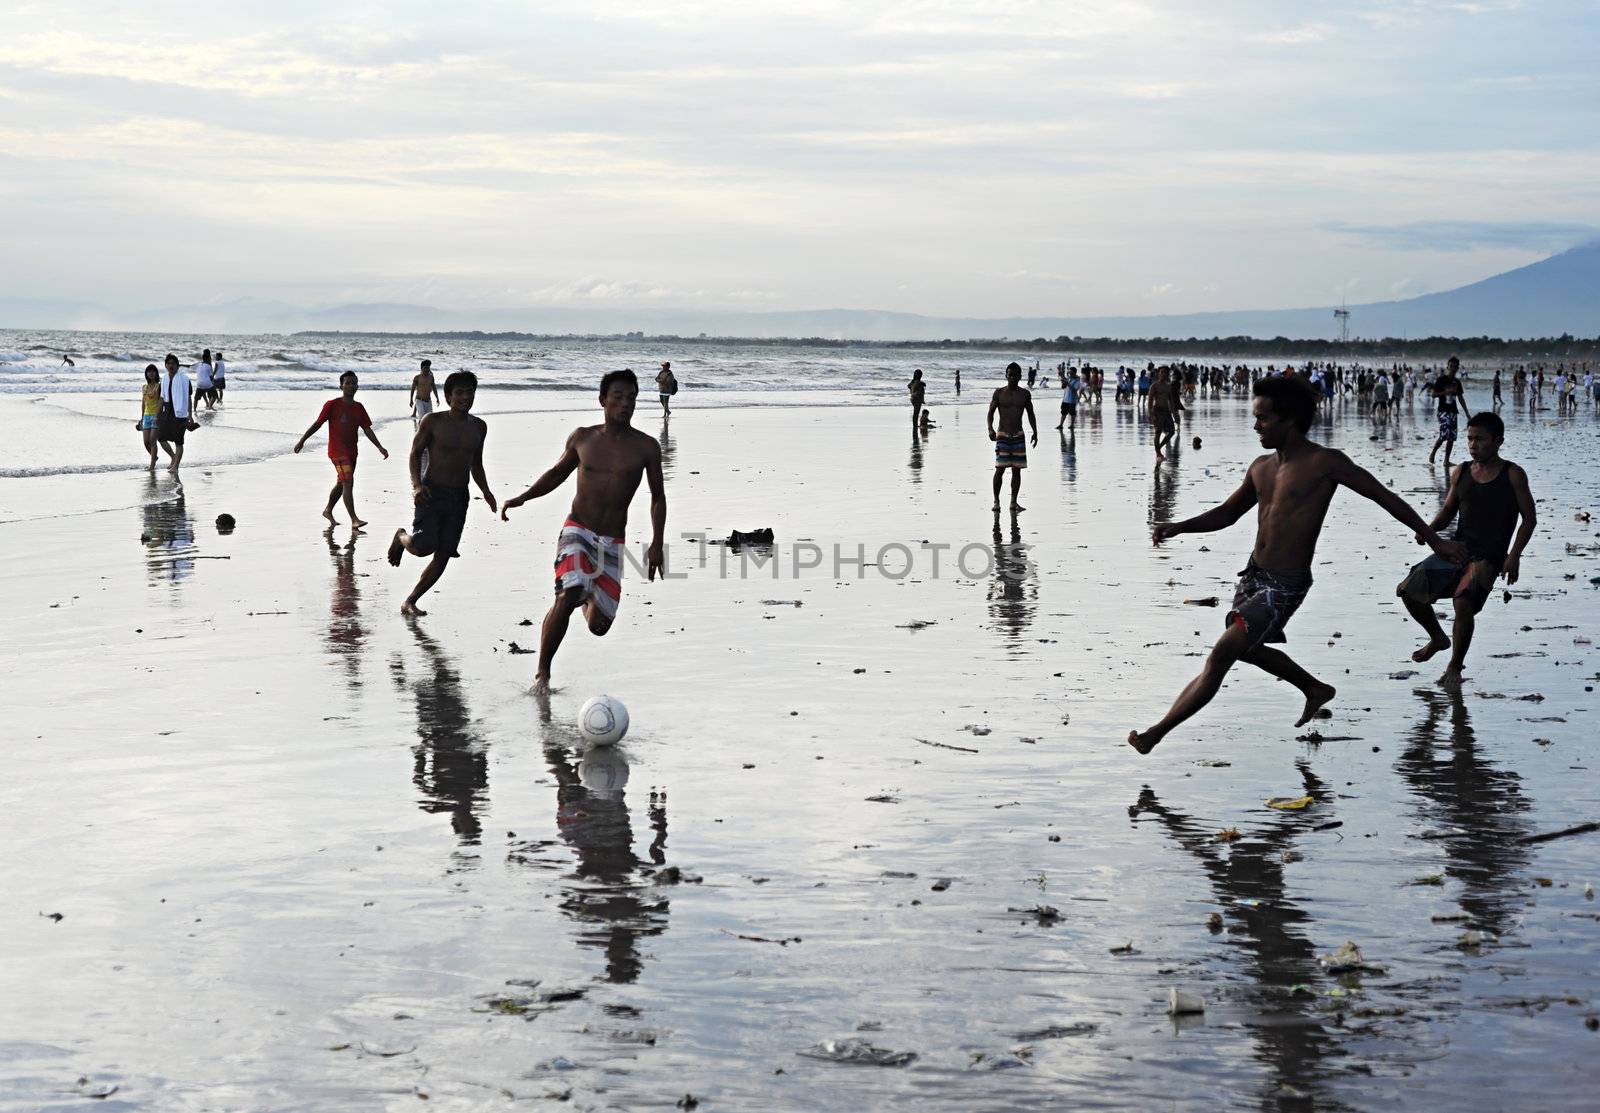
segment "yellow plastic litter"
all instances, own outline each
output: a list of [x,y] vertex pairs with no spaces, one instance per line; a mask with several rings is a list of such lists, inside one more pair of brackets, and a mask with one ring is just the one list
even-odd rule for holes
[[1302,810],[1313,805],[1315,801],[1312,796],[1307,795],[1296,798],[1269,797],[1265,802],[1267,807],[1279,810]]

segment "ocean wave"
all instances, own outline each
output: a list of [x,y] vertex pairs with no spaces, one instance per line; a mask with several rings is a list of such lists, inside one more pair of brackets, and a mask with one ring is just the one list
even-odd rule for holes
[[22,352],[8,351],[0,351],[0,363],[10,363],[25,362],[32,358]]

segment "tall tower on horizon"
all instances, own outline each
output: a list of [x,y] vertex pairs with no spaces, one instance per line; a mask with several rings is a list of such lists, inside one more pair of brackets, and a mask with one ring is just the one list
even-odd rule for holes
[[1341,344],[1347,344],[1349,337],[1349,321],[1352,314],[1342,299],[1341,306],[1332,312],[1339,323]]

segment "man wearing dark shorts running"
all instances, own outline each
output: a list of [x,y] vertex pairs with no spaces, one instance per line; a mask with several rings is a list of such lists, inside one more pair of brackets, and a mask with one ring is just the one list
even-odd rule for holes
[[1148,754],[1172,729],[1204,708],[1215,696],[1232,665],[1242,660],[1295,685],[1306,698],[1297,726],[1306,724],[1335,694],[1335,688],[1316,679],[1284,653],[1266,644],[1286,640],[1282,629],[1310,590],[1312,559],[1329,504],[1341,485],[1375,502],[1449,560],[1461,556],[1462,546],[1439,537],[1406,502],[1341,453],[1309,441],[1306,435],[1315,417],[1317,399],[1307,383],[1296,376],[1263,378],[1254,388],[1254,427],[1263,447],[1272,451],[1251,463],[1242,484],[1222,505],[1185,521],[1156,524],[1151,537],[1156,545],[1178,534],[1208,532],[1226,528],[1255,506],[1258,512],[1258,530],[1253,550],[1225,619],[1226,630],[1215,644],[1200,674],[1184,689],[1165,716],[1144,732],[1130,732],[1127,742],[1141,754]]
[[[1011,511],[1015,513],[1024,509],[1018,501],[1022,469],[1026,468],[1028,442],[1023,435],[1022,420],[1024,413],[1032,430],[1032,445],[1037,447],[1037,423],[1031,400],[1031,392],[1019,385],[1022,372],[1019,363],[1011,362],[1006,367],[1006,386],[994,391],[987,415],[988,436],[995,444],[995,468],[993,480],[994,511],[1000,511],[1000,493],[1003,475],[1008,468],[1011,473]],[[999,416],[999,431],[995,428],[997,412]]]
[[[444,387],[445,410],[427,414],[419,425],[408,459],[415,507],[413,530],[397,529],[389,548],[388,560],[398,568],[403,553],[432,558],[400,610],[407,616],[425,615],[416,603],[438,581],[450,559],[460,555],[457,549],[464,527],[470,498],[467,483],[469,476],[477,485],[492,513],[497,509],[497,501],[489,488],[483,465],[483,448],[487,430],[484,420],[470,415],[477,384],[476,376],[470,371],[458,371],[447,377]],[[426,474],[421,470],[424,452],[428,458]]]
[[[1446,648],[1453,650],[1441,683],[1459,683],[1475,627],[1475,617],[1491,594],[1496,576],[1503,576],[1509,586],[1519,579],[1521,555],[1537,523],[1536,509],[1523,468],[1498,456],[1504,437],[1504,421],[1490,411],[1474,415],[1467,423],[1467,440],[1470,458],[1456,469],[1444,504],[1429,525],[1432,530],[1442,529],[1460,512],[1454,539],[1465,548],[1465,560],[1456,562],[1434,555],[1415,565],[1396,590],[1407,610],[1429,635],[1428,643],[1414,652],[1411,658],[1420,664]],[[1454,612],[1453,636],[1446,636],[1431,604],[1445,598],[1451,599]]]

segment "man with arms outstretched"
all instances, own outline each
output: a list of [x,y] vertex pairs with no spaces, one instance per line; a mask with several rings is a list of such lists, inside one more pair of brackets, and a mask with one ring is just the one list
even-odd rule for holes
[[576,471],[576,494],[558,540],[555,564],[555,601],[543,622],[534,690],[548,693],[553,660],[574,612],[581,607],[591,633],[604,636],[613,623],[620,598],[624,537],[628,508],[642,477],[647,479],[651,496],[652,541],[647,552],[647,575],[652,581],[663,569],[663,538],[667,510],[659,442],[630,425],[638,393],[638,379],[630,369],[608,372],[600,382],[599,399],[604,415],[603,424],[576,429],[568,438],[561,458],[526,491],[506,501],[500,515],[505,521],[510,510],[556,490]]
[[460,555],[457,549],[464,527],[470,498],[467,484],[469,476],[477,485],[492,514],[498,506],[488,485],[483,463],[483,449],[487,431],[486,422],[470,414],[478,383],[474,373],[460,370],[447,377],[444,387],[445,410],[422,417],[408,458],[415,507],[412,531],[398,528],[388,550],[388,561],[398,568],[403,553],[432,558],[400,610],[406,617],[425,615],[416,603],[439,579],[450,559]]
[[1336,489],[1342,485],[1377,503],[1447,559],[1457,560],[1464,552],[1459,544],[1442,539],[1408,504],[1339,452],[1309,441],[1306,435],[1314,419],[1317,401],[1309,385],[1295,375],[1260,379],[1254,390],[1254,427],[1263,447],[1272,451],[1251,463],[1242,484],[1222,505],[1186,521],[1156,524],[1152,536],[1156,545],[1181,533],[1209,532],[1229,527],[1253,507],[1258,508],[1258,530],[1251,557],[1239,581],[1224,633],[1216,642],[1202,671],[1181,693],[1165,717],[1144,732],[1131,732],[1127,742],[1141,754],[1148,754],[1171,730],[1209,704],[1233,663],[1242,660],[1295,685],[1306,699],[1297,727],[1306,723],[1335,695],[1334,687],[1318,681],[1281,651],[1265,643],[1286,641],[1283,628],[1311,588],[1311,562],[1327,510]]
[[[1504,576],[1508,586],[1517,582],[1520,572],[1520,557],[1535,528],[1537,517],[1525,470],[1498,455],[1504,438],[1504,421],[1491,411],[1472,415],[1467,424],[1468,460],[1455,469],[1445,502],[1430,524],[1433,530],[1441,529],[1460,513],[1454,539],[1466,548],[1465,560],[1456,562],[1434,555],[1415,565],[1396,591],[1408,612],[1429,633],[1429,642],[1413,653],[1412,659],[1420,664],[1446,648],[1453,650],[1440,684],[1459,683],[1475,627],[1475,617],[1491,594],[1496,576]],[[1453,636],[1445,636],[1431,603],[1450,597],[1454,611]]]
[[[988,436],[995,444],[995,468],[993,482],[993,511],[1000,511],[1000,493],[1003,475],[1008,468],[1011,472],[1011,509],[1013,513],[1023,510],[1018,500],[1021,481],[1021,470],[1027,466],[1027,442],[1021,429],[1024,413],[1032,430],[1031,444],[1037,447],[1037,423],[1031,400],[1031,392],[1019,385],[1022,369],[1018,363],[1012,362],[1006,368],[1006,386],[994,390],[987,415]],[[999,431],[994,427],[997,413],[999,417]]]

